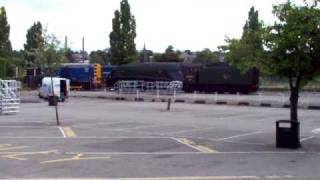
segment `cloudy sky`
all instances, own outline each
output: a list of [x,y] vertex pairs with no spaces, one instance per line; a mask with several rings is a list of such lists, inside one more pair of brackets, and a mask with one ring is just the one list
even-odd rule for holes
[[[177,49],[184,50],[188,49],[193,50],[200,50],[207,48],[214,50],[220,45],[224,44],[225,36],[237,38],[241,36],[243,26],[247,18],[250,7],[253,6],[259,11],[260,19],[270,25],[274,20],[272,13],[272,5],[286,1],[284,0],[129,0],[132,12],[135,15],[137,23],[137,37],[136,39],[137,49],[142,49],[145,42],[147,48],[159,52],[163,52],[168,45],[172,45]],[[120,0],[0,0],[0,6],[5,6],[7,11],[8,18],[11,28],[10,38],[14,49],[22,49],[25,42],[26,30],[36,21],[41,21],[43,25],[47,26],[49,32],[53,32],[63,41],[65,36],[68,36],[69,42],[69,46],[74,50],[81,50],[81,38],[85,36],[85,49],[88,51],[107,48],[109,47],[109,34],[112,28],[112,20],[114,11],[120,7]]]

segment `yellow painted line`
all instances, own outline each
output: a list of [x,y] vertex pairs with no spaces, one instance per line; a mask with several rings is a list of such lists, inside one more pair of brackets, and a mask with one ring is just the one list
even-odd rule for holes
[[0,144],[0,148],[11,146],[11,144]]
[[42,164],[54,163],[65,162],[75,161],[86,160],[98,160],[105,159],[109,159],[111,158],[107,156],[101,157],[83,157],[84,155],[80,153],[81,154],[77,154],[77,155],[70,158],[65,158],[53,160],[51,160],[40,162]]
[[58,151],[56,150],[52,150],[50,151],[31,152],[17,152],[2,156],[0,157],[5,158],[16,160],[22,160],[20,161],[29,160],[26,158],[20,156],[33,155],[46,154],[55,153]]
[[201,145],[197,145],[198,148],[201,149],[201,152],[208,153],[217,153],[217,151],[208,147]]
[[180,143],[192,148],[204,153],[216,153],[219,152],[215,150],[205,146],[196,144],[196,143],[188,139],[184,138],[171,138],[174,140]]
[[62,127],[62,128],[64,132],[66,137],[68,138],[72,138],[76,137],[76,133],[70,128],[72,127],[67,127],[69,126],[65,127]]

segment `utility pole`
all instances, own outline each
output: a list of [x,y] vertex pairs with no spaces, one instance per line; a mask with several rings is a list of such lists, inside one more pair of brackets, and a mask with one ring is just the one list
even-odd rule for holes
[[55,108],[56,120],[58,127],[60,124],[58,110],[58,101],[57,103],[58,99],[56,97],[55,99],[54,90],[54,84],[52,74],[51,59],[48,59],[48,64],[49,72],[51,80],[51,88],[52,96],[53,97],[49,97],[49,102],[50,100],[50,98],[54,98],[51,100],[53,100]]

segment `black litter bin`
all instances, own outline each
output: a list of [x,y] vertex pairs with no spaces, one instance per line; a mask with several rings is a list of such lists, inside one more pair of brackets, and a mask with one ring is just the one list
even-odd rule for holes
[[55,96],[49,96],[48,98],[49,106],[56,106],[58,103],[58,98]]
[[289,148],[296,149],[300,147],[301,147],[300,140],[300,124],[301,123],[288,120],[280,120],[276,122],[276,147],[281,148]]

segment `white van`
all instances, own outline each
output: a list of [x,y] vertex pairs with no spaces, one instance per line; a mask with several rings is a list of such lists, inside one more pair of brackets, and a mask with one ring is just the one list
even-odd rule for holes
[[[54,96],[58,97],[60,101],[64,101],[68,96],[70,92],[70,80],[65,78],[60,78],[54,77],[52,78],[53,82]],[[39,90],[39,97],[42,98],[46,98],[46,100],[49,96],[53,96],[52,91],[52,86],[51,77],[44,77],[42,80],[41,86]]]

